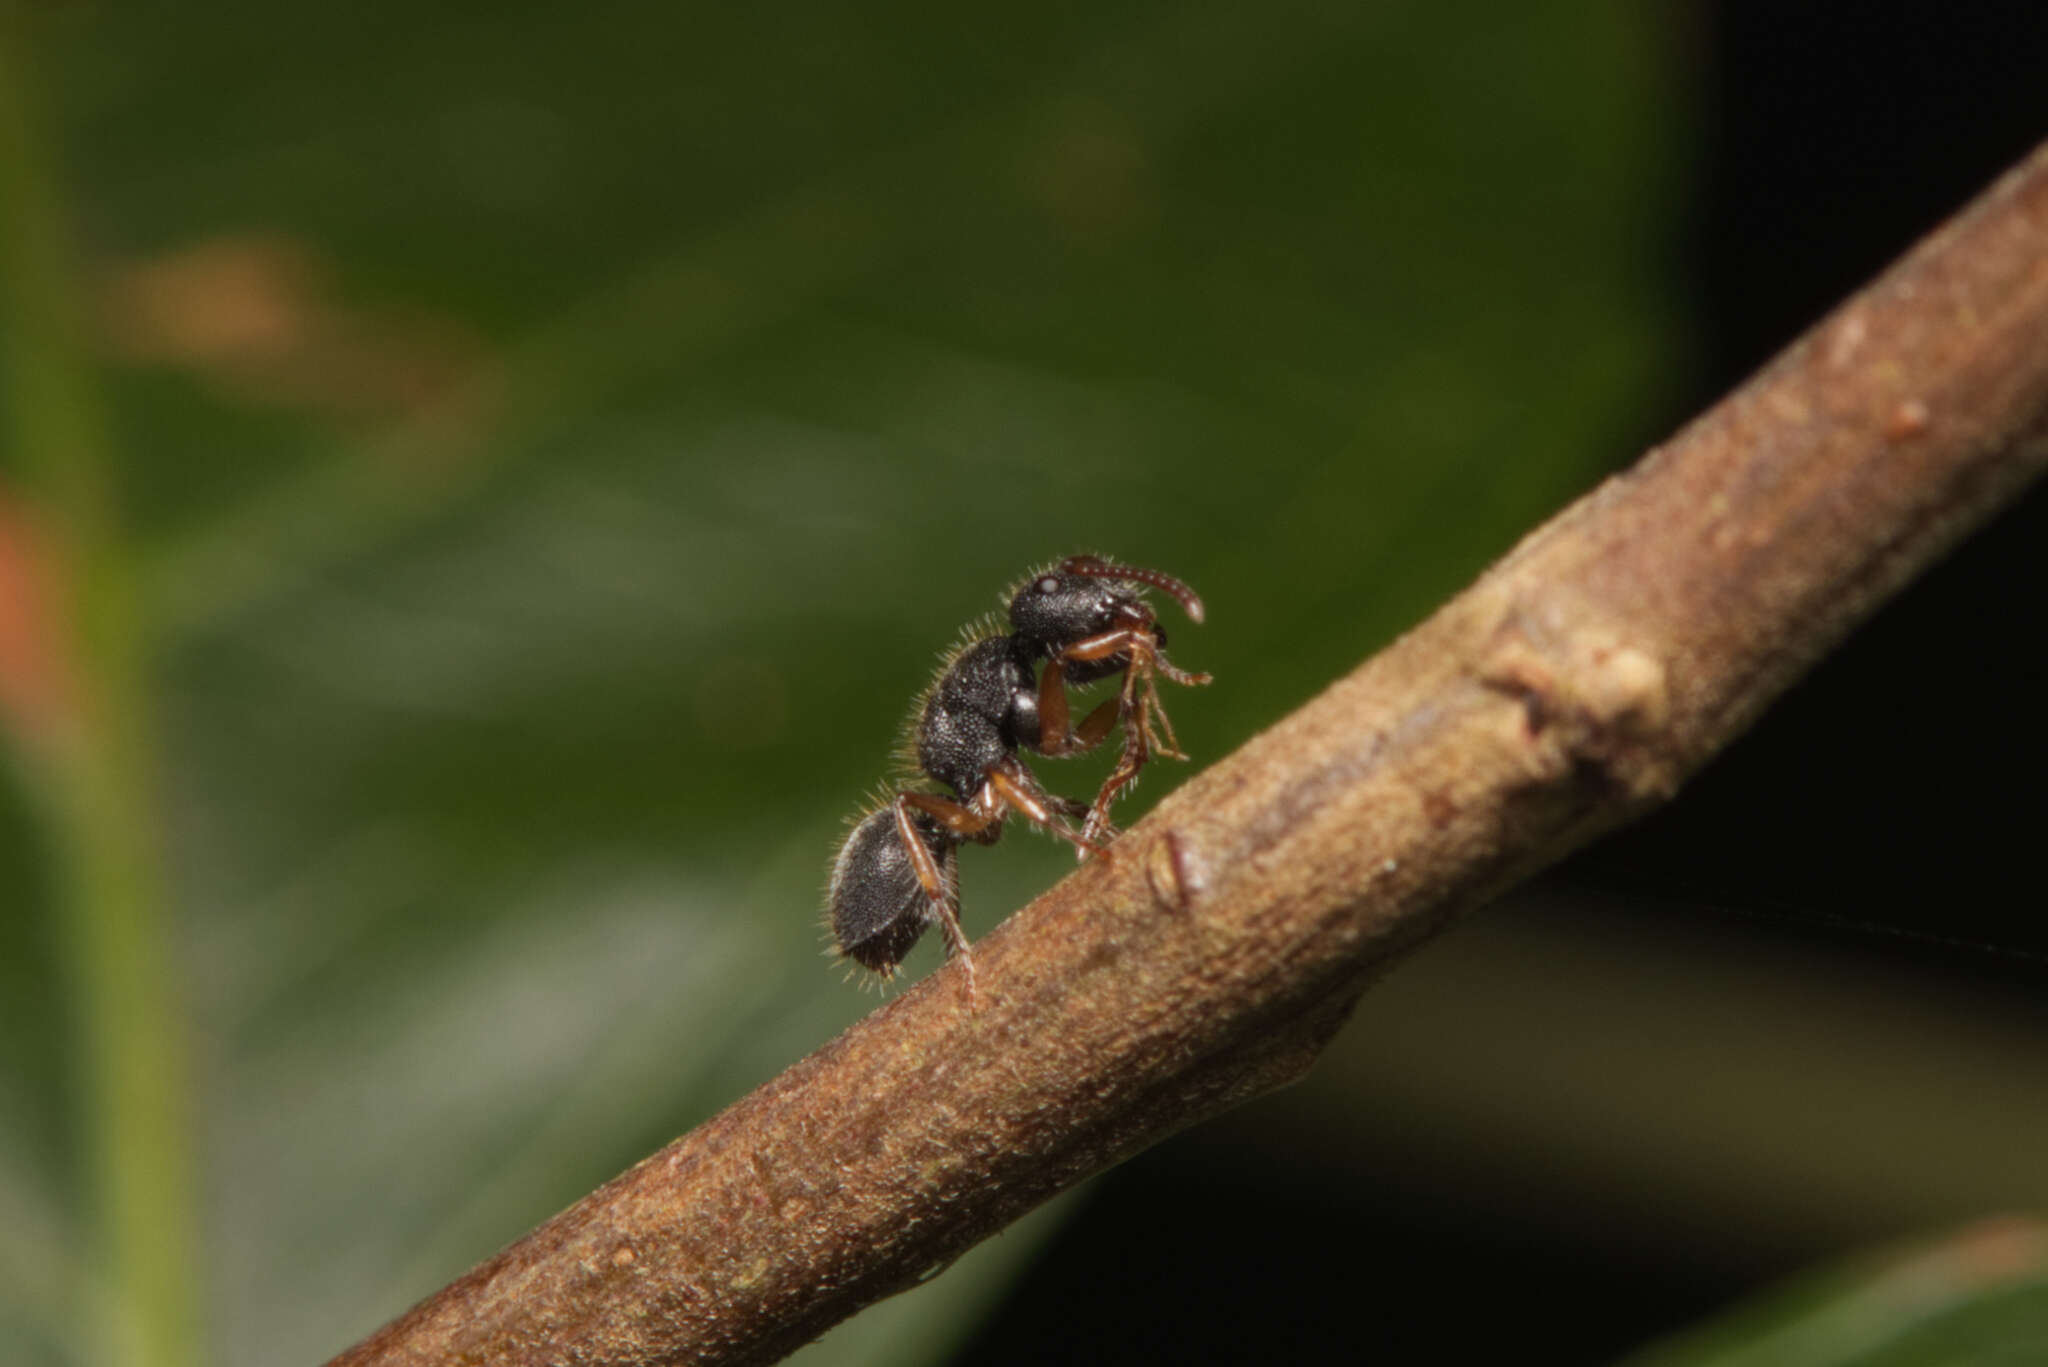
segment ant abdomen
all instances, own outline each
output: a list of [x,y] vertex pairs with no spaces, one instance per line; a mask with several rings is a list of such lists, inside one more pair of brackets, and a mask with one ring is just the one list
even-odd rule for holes
[[[932,897],[924,890],[898,829],[895,804],[884,804],[860,820],[848,835],[834,863],[827,892],[831,929],[842,955],[886,977],[894,971],[938,915]],[[948,901],[957,898],[957,844],[934,820],[920,812],[911,812],[908,819],[939,869]]]

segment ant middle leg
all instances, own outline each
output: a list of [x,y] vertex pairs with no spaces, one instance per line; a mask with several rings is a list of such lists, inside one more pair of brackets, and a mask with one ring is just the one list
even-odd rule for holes
[[1005,807],[1014,810],[1043,829],[1073,844],[1080,858],[1102,851],[1095,837],[1073,830],[1067,818],[1093,809],[1074,800],[1051,794],[1042,787],[1024,764],[1011,755],[986,770],[983,791]]
[[[985,844],[992,843],[997,836],[1002,819],[1001,810],[978,797],[973,803],[963,803],[937,794],[915,791],[899,792],[895,801],[899,814],[907,807],[923,812],[961,840]],[[909,824],[906,815],[898,818],[903,825]]]

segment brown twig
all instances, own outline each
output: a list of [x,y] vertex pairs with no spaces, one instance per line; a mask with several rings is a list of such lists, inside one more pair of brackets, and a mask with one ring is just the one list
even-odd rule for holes
[[873,1300],[908,1287],[1049,1196],[1200,1118],[1302,1073],[1376,971],[1459,913],[1666,797],[1876,604],[2021,488],[2048,460],[2048,145],[1685,432],[1548,523],[1435,616],[1312,702],[1167,798],[1147,820],[977,945],[983,1004],[972,1012],[946,970],[336,1359],[341,1364],[770,1362]]

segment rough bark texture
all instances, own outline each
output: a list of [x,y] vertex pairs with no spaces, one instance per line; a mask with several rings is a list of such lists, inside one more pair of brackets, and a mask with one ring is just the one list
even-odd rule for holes
[[2048,146],[1687,430],[1553,519],[1436,615],[1321,696],[1167,798],[1145,822],[977,944],[982,1006],[970,1012],[949,967],[337,1359],[341,1364],[756,1363],[778,1358],[866,1304],[910,1285],[1049,1196],[1198,1119],[1301,1074],[1375,972],[1454,916],[1668,796],[1882,599],[2015,493],[2048,462]]

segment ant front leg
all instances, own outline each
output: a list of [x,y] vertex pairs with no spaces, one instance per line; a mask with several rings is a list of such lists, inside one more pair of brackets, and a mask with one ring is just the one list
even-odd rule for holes
[[1156,631],[1147,623],[1127,626],[1076,642],[1061,649],[1047,667],[1048,674],[1057,668],[1063,680],[1065,662],[1109,660],[1121,655],[1127,657],[1116,700],[1116,717],[1124,723],[1124,741],[1117,763],[1101,788],[1083,829],[1090,839],[1105,839],[1112,829],[1108,815],[1113,802],[1134,783],[1154,752],[1185,759],[1158,693],[1156,679],[1159,673],[1184,686],[1210,683],[1210,675],[1181,670],[1164,657]]
[[1131,698],[1135,692],[1131,685],[1137,674],[1133,671],[1125,674],[1125,706],[1122,713],[1126,720],[1123,744],[1115,766],[1105,780],[1084,824],[1084,832],[1094,836],[1109,827],[1109,812],[1115,800],[1134,783],[1151,756],[1150,717],[1144,713],[1142,701],[1138,702],[1139,715],[1133,719]]
[[[1112,720],[1103,727],[1119,720],[1124,724],[1124,737],[1117,763],[1102,786],[1083,826],[1084,834],[1094,840],[1107,840],[1113,830],[1108,813],[1115,799],[1136,781],[1157,741],[1151,722],[1152,705],[1156,702],[1156,691],[1140,692],[1141,685],[1152,689],[1152,665],[1160,658],[1150,624],[1123,627],[1072,643],[1059,651],[1045,669],[1063,681],[1067,662],[1091,662],[1126,657],[1116,697],[1105,702],[1089,717],[1084,727],[1108,713]],[[1178,753],[1169,747],[1158,746],[1165,753]]]
[[1108,699],[1091,711],[1077,730],[1069,730],[1070,713],[1065,676],[1067,660],[1062,653],[1049,660],[1042,671],[1038,691],[1039,743],[1033,748],[1050,757],[1060,757],[1088,752],[1101,743],[1115,724],[1121,709],[1120,698]]

